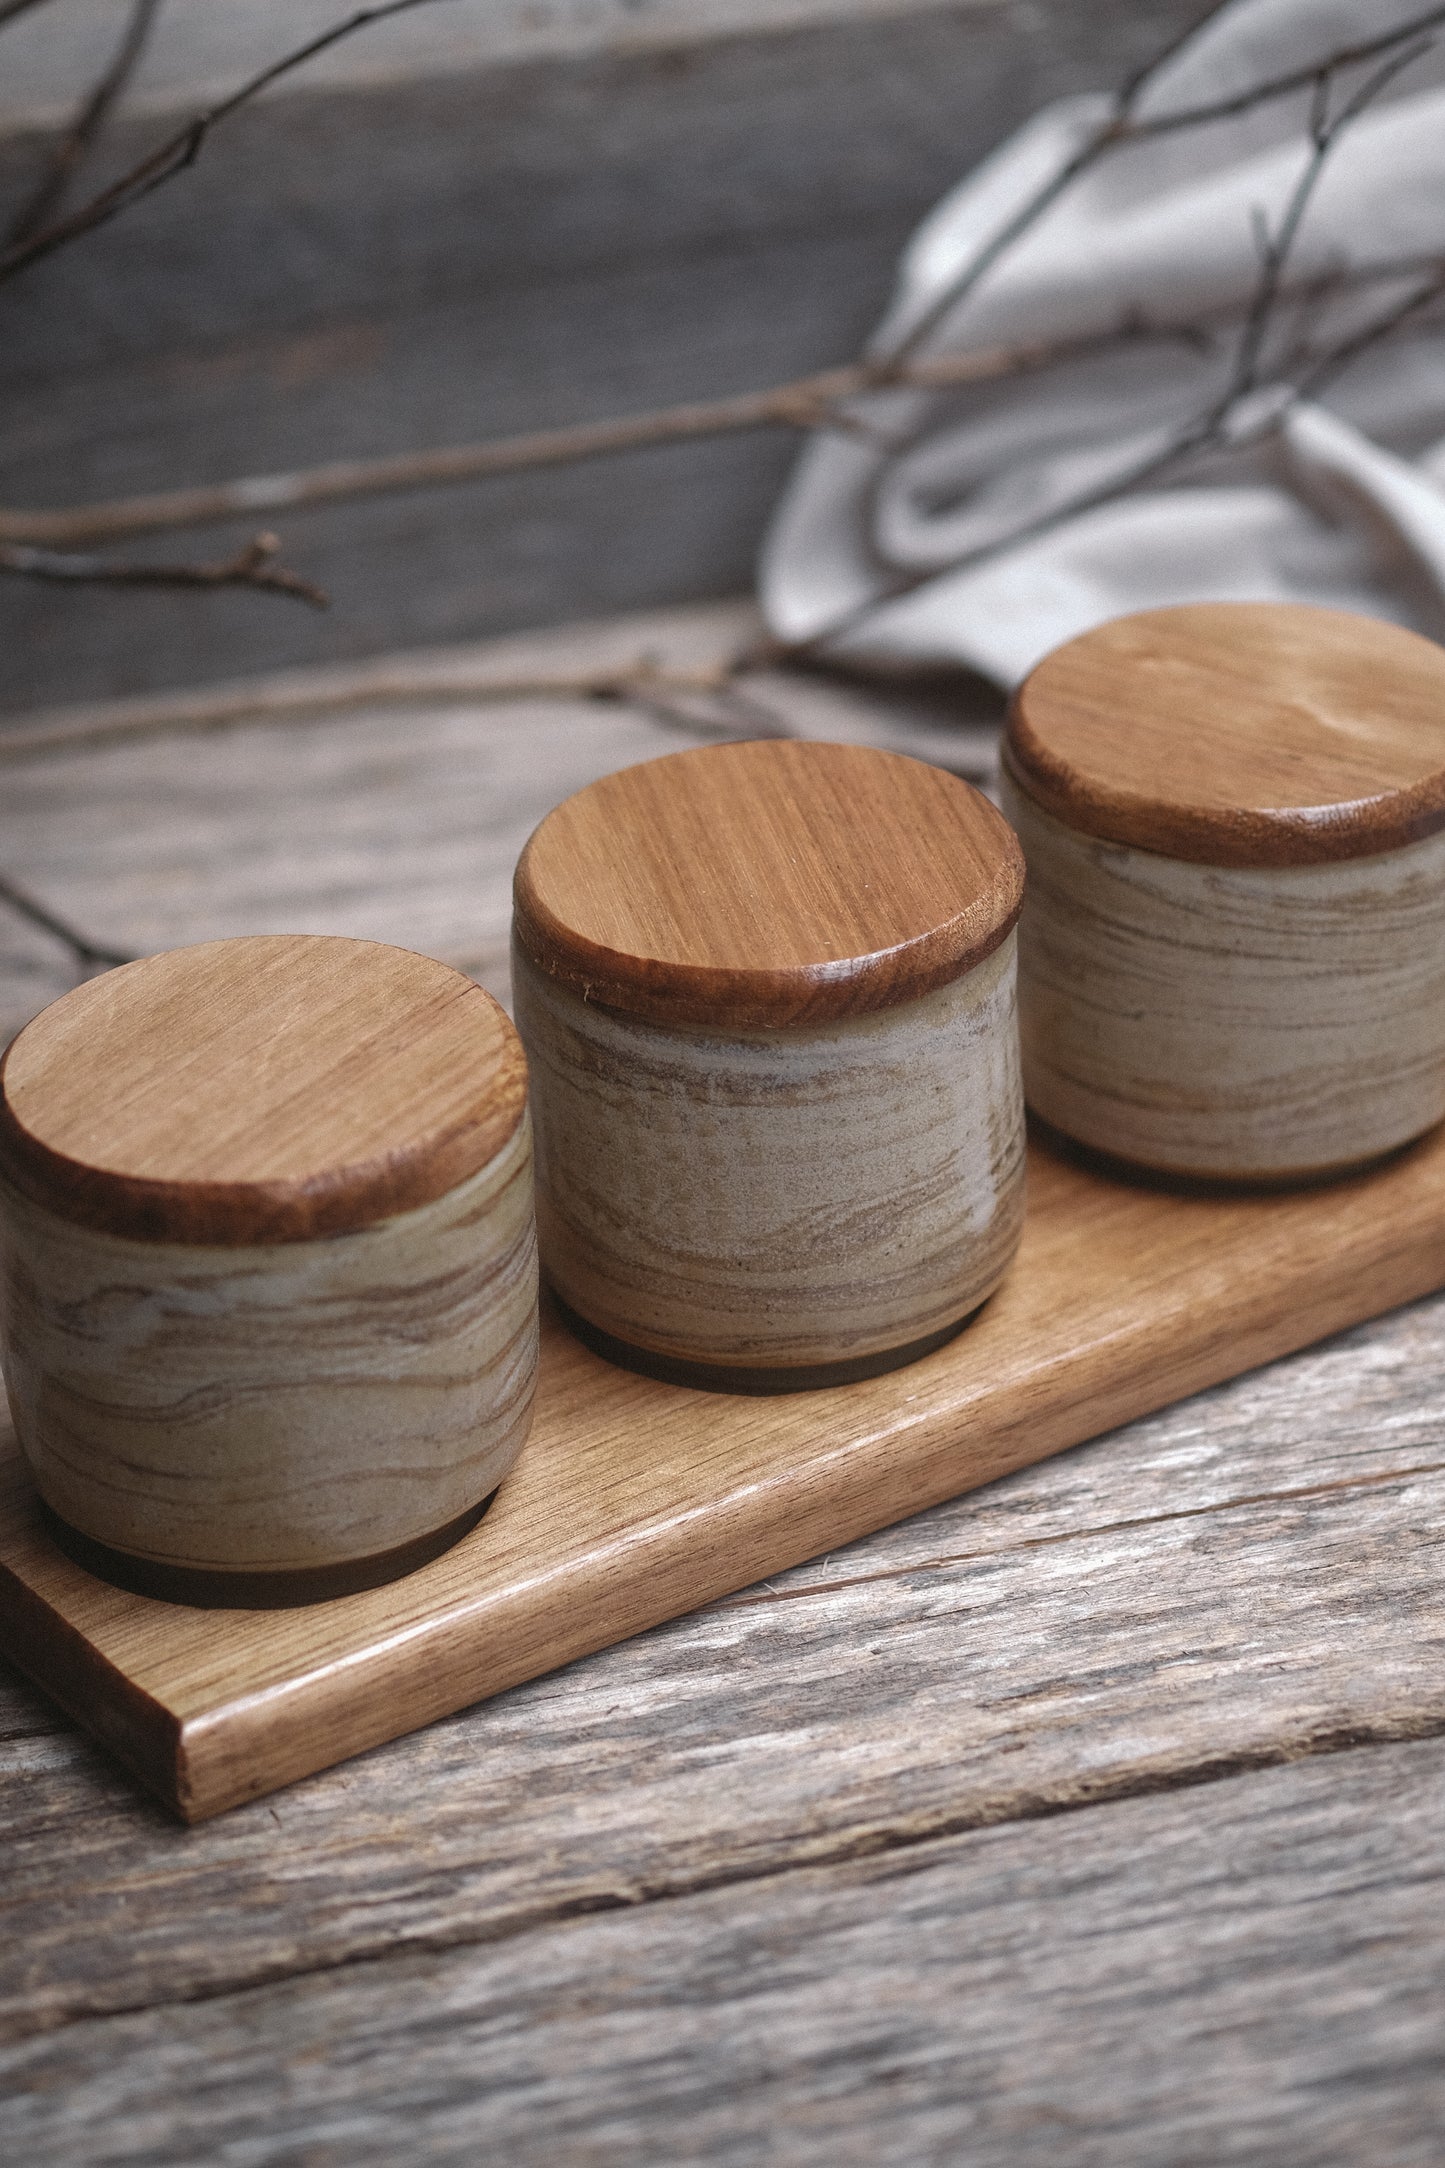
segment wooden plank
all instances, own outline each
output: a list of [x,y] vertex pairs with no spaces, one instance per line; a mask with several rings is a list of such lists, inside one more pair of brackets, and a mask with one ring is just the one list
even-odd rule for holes
[[[455,963],[505,997],[511,867],[531,828],[560,796],[616,766],[696,742],[637,714],[577,701],[512,701],[500,711],[446,703],[421,716],[390,708],[341,715],[299,730],[286,721],[176,743],[160,737],[30,761],[8,772],[0,830],[0,862],[11,877],[110,945],[140,952],[242,932],[344,933],[395,942]],[[0,1028],[8,1035],[72,981],[67,958],[52,939],[15,923],[0,904]]]
[[0,1647],[103,1738],[168,1806],[199,1820],[1102,1431],[1114,1424],[1439,1286],[1445,1279],[1445,1134],[1437,1134],[1373,1172],[1315,1191],[1230,1198],[1182,1197],[1089,1173],[1036,1144],[1031,1153],[1029,1210],[1017,1263],[967,1332],[922,1362],[866,1383],[759,1400],[676,1388],[611,1367],[547,1320],[533,1433],[481,1527],[440,1558],[390,1586],[301,1611],[214,1614],[111,1590],[57,1552],[39,1524],[17,1456],[0,1475]]
[[0,2133],[28,2168],[92,2161],[420,2162],[580,2163],[969,2161],[970,2168],[1157,2168],[1158,2162],[1250,2162],[1254,2168],[1432,2168],[1445,2112],[1445,1884],[1438,1837],[1445,1745],[1435,1742],[1324,1758],[1215,1785],[894,1850],[869,1858],[638,1906],[494,1944],[381,1959],[247,1993],[78,2024],[0,2058]]
[[[439,76],[507,61],[623,49],[678,49],[726,35],[906,14],[937,0],[642,0],[549,0],[544,12],[531,0],[489,0],[484,7],[421,7],[320,53],[299,80],[282,78],[279,95]],[[338,20],[329,0],[244,0],[244,4],[219,11],[184,11],[148,49],[130,87],[129,107],[172,112],[176,104],[214,100],[293,45],[330,30]],[[0,88],[0,129],[44,116],[55,125],[70,117],[76,93],[111,59],[115,27],[109,0],[73,0],[51,25],[38,25],[32,15],[6,37],[6,80]]]
[[1173,1784],[1230,1768],[1445,1727],[1445,1598],[1440,1577],[1445,1297],[1438,1297],[981,1490],[213,1823],[181,1834],[84,1737],[56,1735],[59,1719],[16,1679],[0,1692],[0,1977],[0,2037],[20,2037],[92,2013],[178,2002],[395,1952],[501,1940],[547,1922]]

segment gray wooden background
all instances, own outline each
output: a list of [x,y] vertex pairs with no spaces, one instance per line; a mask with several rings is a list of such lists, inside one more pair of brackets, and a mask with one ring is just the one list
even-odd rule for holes
[[[837,0],[835,7],[693,0],[504,7],[487,38],[488,0],[444,0],[398,49],[360,39],[317,78],[299,75],[215,136],[198,168],[127,217],[0,291],[0,503],[42,507],[510,432],[749,388],[851,356],[886,296],[898,247],[928,205],[1041,102],[1070,89],[1110,87],[1201,9],[1199,0]],[[254,595],[75,594],[0,580],[0,712],[747,589],[759,534],[791,458],[791,439],[772,432],[459,489],[340,506],[284,520],[287,556],[335,594],[328,618]],[[143,114],[116,131],[115,164],[258,56],[282,49],[327,10],[256,0],[242,8],[164,10]],[[61,92],[93,49],[98,0],[57,0],[0,39],[0,206],[31,172]],[[222,554],[252,526],[133,545],[153,556]],[[236,17],[204,34],[188,17]]]

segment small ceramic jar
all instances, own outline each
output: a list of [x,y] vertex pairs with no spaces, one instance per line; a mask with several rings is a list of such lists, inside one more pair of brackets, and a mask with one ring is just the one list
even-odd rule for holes
[[524,1056],[508,1020],[488,994],[448,967],[396,948],[339,938],[261,937],[206,944],[130,964],[74,989],[19,1034],[0,1069],[0,1207],[5,1375],[18,1436],[57,1540],[81,1563],[125,1586],[181,1601],[252,1606],[315,1600],[374,1585],[435,1556],[473,1525],[521,1447],[537,1370],[536,1267]]
[[1005,806],[1025,846],[1030,890],[1020,930],[1024,1083],[1031,1108],[1066,1136],[1128,1162],[1178,1175],[1268,1182],[1316,1177],[1357,1166],[1414,1138],[1445,1117],[1445,650],[1389,623],[1298,605],[1211,604],[1147,612],[1103,625],[1046,657],[1016,694],[1005,744]]
[[515,886],[514,1007],[529,1059],[538,1143],[538,1213],[544,1272],[583,1336],[618,1360],[677,1380],[735,1390],[778,1390],[864,1376],[907,1360],[948,1338],[997,1285],[1018,1243],[1023,1205],[1023,1121],[1016,1046],[1014,926],[1022,892],[1022,856],[1002,816],[970,786],[928,765],[866,748],[771,741],[700,748],[617,773],[575,795],[543,821],[522,855]]

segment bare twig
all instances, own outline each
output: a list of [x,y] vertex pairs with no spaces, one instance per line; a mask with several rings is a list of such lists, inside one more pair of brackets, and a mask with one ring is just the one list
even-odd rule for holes
[[1130,110],[1141,93],[1177,56],[1219,16],[1223,15],[1235,0],[1208,0],[1194,20],[1183,25],[1159,48],[1154,51],[1119,88],[1115,102],[1120,110]]
[[843,425],[846,401],[888,389],[947,390],[996,381],[1129,342],[1148,339],[1198,344],[1199,327],[1148,326],[1135,318],[1104,334],[1048,344],[1011,346],[903,360],[871,360],[826,370],[760,391],[472,444],[328,464],[291,473],[249,478],[56,510],[0,509],[0,541],[55,547],[82,546],[385,493],[453,485],[766,426],[805,430]]
[[1314,84],[1309,132],[1310,153],[1274,234],[1261,226],[1260,277],[1246,319],[1232,378],[1212,416],[1206,417],[1206,425],[1224,421],[1230,409],[1257,387],[1268,336],[1283,289],[1286,270],[1309,205],[1328,160],[1344,131],[1380,96],[1391,80],[1431,50],[1434,40],[1422,37],[1394,52],[1353,92],[1339,112],[1331,116],[1330,106],[1336,77],[1332,65],[1322,69]]
[[1445,263],[1431,277],[1422,280],[1394,305],[1380,313],[1350,337],[1339,342],[1316,360],[1313,367],[1301,374],[1297,387],[1299,398],[1314,398],[1365,353],[1400,330],[1410,319],[1421,314],[1431,303],[1445,298]]
[[[644,658],[630,670],[608,681],[595,683],[588,691],[591,698],[624,705],[671,730],[709,740],[732,740],[743,734],[753,738],[792,738],[797,734],[775,709],[751,692],[744,691],[739,681],[745,666],[741,656],[724,658],[703,683],[691,680],[687,674],[660,671]],[[703,713],[697,706],[685,704],[689,695],[705,704]]]
[[[1261,386],[1264,357],[1275,312],[1284,293],[1289,262],[1322,171],[1344,133],[1398,75],[1433,48],[1434,39],[1420,35],[1417,20],[1408,39],[1397,34],[1325,58],[1308,77],[1291,77],[1290,88],[1312,87],[1308,156],[1274,230],[1258,225],[1260,268],[1225,385],[1207,407],[1163,445],[1105,484],[1079,494],[1007,534],[1007,547],[1016,547],[1176,471],[1190,459],[1224,448],[1241,449],[1273,432],[1286,405],[1319,386],[1445,291],[1445,265],[1437,265],[1432,276],[1324,355],[1301,383],[1279,386],[1280,396],[1264,413],[1240,423],[1240,416]],[[762,643],[748,658],[749,668],[814,657],[865,626],[877,611],[952,571],[984,558],[1000,545],[995,541],[961,553],[950,562],[900,576],[797,643]],[[1387,56],[1333,116],[1329,108],[1338,69],[1385,50]],[[1429,20],[1445,22],[1444,6],[1431,10]],[[1245,104],[1259,102],[1252,92]]]
[[618,703],[640,694],[690,701],[718,695],[745,667],[741,642],[737,652],[696,668],[662,666],[645,652],[615,667],[525,667],[499,673],[473,667],[464,652],[458,665],[440,671],[415,669],[405,655],[383,664],[306,671],[277,680],[246,680],[186,694],[102,704],[42,720],[34,728],[0,731],[0,769],[51,753],[173,735],[208,735],[255,724],[309,725],[323,723],[360,706],[426,709],[461,704],[474,709],[531,701]]
[[1219,14],[1232,4],[1232,0],[1213,0],[1202,18],[1171,40],[1122,86],[1106,119],[974,254],[950,279],[894,350],[898,356],[914,355],[978,285],[989,271],[1095,163],[1122,141],[1134,138],[1133,108],[1141,95],[1168,62]]
[[55,583],[198,588],[247,587],[290,595],[320,610],[330,607],[329,596],[315,584],[273,562],[281,544],[274,534],[258,535],[232,558],[210,563],[174,564],[119,563],[90,555],[73,555],[20,545],[0,543],[0,573]]
[[1087,171],[1106,156],[1122,148],[1232,118],[1303,90],[1317,90],[1320,82],[1408,46],[1416,46],[1424,35],[1445,25],[1445,4],[1434,5],[1392,30],[1337,48],[1317,61],[1259,81],[1228,97],[1140,118],[1135,109],[1140,98],[1168,62],[1234,0],[1220,0],[1184,37],[1174,40],[1120,91],[1109,114],[1071,157],[1014,213],[952,278],[894,350],[899,356],[914,353],[966,299],[985,275]]
[[[1384,54],[1387,65],[1352,102],[1347,118],[1423,50],[1421,30],[1445,19],[1445,0],[1395,30],[1338,49],[1313,66],[1271,78],[1221,101],[1140,119],[1133,108],[1165,63],[1218,12],[1217,7],[1135,76],[1117,96],[1112,116],[959,273],[893,353],[750,393],[497,440],[349,461],[59,510],[0,510],[0,540],[59,549],[83,547],[130,537],[393,492],[446,486],[755,428],[856,428],[859,420],[850,402],[880,390],[964,388],[1038,369],[1131,338],[1178,338],[1200,343],[1202,326],[1153,327],[1130,321],[1091,338],[924,357],[917,347],[985,272],[1097,157],[1116,145],[1231,116],[1300,88],[1313,87],[1317,100],[1342,71]],[[263,73],[192,126],[202,133],[269,81],[363,24],[425,0],[394,0],[391,6],[366,9]],[[1267,325],[1282,291],[1292,234],[1279,254],[1257,321]],[[182,136],[160,154],[159,178],[168,176]],[[1369,267],[1351,278],[1381,275]]]
[[[1130,123],[1131,140],[1146,140],[1233,117],[1300,91],[1312,91],[1326,75],[1337,80],[1342,74],[1393,53],[1402,46],[1416,46],[1445,26],[1445,4],[1436,3],[1388,31],[1334,49],[1317,59],[1270,78],[1265,78],[1224,99],[1175,110]],[[1219,13],[1234,0],[1223,0],[1223,5],[1210,13]],[[1157,64],[1150,64],[1149,77],[1157,71]]]
[[[1103,334],[1065,341],[849,364],[755,392],[466,445],[442,447],[110,500],[59,509],[0,508],[0,541],[54,548],[78,548],[253,516],[392,493],[448,486],[770,426],[804,430],[848,426],[847,401],[890,389],[942,391],[998,382],[1131,343],[1169,342],[1205,351],[1221,336],[1222,318],[1186,323],[1151,323],[1134,314]],[[1437,272],[1439,258],[1389,259],[1280,288],[1280,296],[1309,302],[1367,285]]]
[[[640,686],[611,696],[648,721],[675,733],[701,739],[706,742],[733,741],[741,734],[737,723],[724,717],[701,714],[658,691]],[[782,730],[764,731],[748,728],[746,734],[754,737],[791,735]]]
[[[1325,352],[1296,350],[1294,396],[1315,390],[1445,292],[1445,259],[1358,266],[1289,288],[1288,267],[1313,191],[1340,134],[1431,46],[1430,32],[1445,23],[1445,0],[1395,27],[1217,100],[1140,117],[1138,105],[1167,62],[1231,2],[1224,0],[1123,86],[1103,123],[958,273],[892,353],[750,393],[504,439],[357,461],[52,511],[0,511],[0,570],[41,578],[191,586],[238,584],[276,589],[324,606],[319,590],[267,563],[276,546],[269,536],[221,565],[136,567],[53,554],[60,549],[276,510],[470,481],[757,427],[853,429],[863,422],[851,402],[887,390],[937,391],[997,381],[1134,339],[1180,339],[1200,347],[1218,333],[1201,323],[1159,327],[1131,318],[1106,333],[1060,342],[927,356],[918,349],[980,279],[1090,165],[1118,147],[1229,119],[1298,91],[1310,90],[1309,155],[1276,231],[1260,228],[1260,275],[1240,330],[1227,382],[1205,411],[1131,470],[1007,537],[1011,546],[1136,488],[1202,452],[1255,440],[1278,422],[1279,401],[1265,420],[1240,421],[1246,400],[1257,391],[1278,309],[1287,292],[1309,298],[1419,272],[1408,292]],[[249,80],[70,217],[33,234],[20,253],[27,262],[109,218],[194,161],[209,131],[277,78],[359,28],[429,1],[392,0],[359,11]],[[814,654],[860,624],[874,611],[949,568],[904,577],[797,646],[762,642],[728,673]],[[1374,61],[1380,64],[1333,117],[1329,107],[1339,78]],[[14,250],[0,258],[0,277],[21,266]],[[37,0],[10,0],[11,13]]]
[[40,231],[60,206],[70,182],[129,82],[146,44],[160,0],[134,0],[129,17],[110,64],[81,103],[73,121],[56,144],[38,184],[11,224],[4,243],[8,251],[19,247]]
[[431,4],[433,0],[381,0],[381,4],[365,7],[260,70],[229,95],[197,115],[116,180],[66,216],[55,220],[0,253],[0,282],[109,221],[194,164],[211,132],[270,86],[331,47],[379,21]]
[[96,942],[37,900],[7,877],[0,875],[0,901],[9,906],[17,915],[52,935],[66,946],[82,969],[88,969],[94,966],[111,967],[135,960],[132,954]]

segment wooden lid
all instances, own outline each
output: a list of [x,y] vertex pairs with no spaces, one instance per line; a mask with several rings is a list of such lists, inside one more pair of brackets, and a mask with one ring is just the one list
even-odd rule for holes
[[1278,866],[1336,861],[1390,851],[1445,827],[1445,650],[1416,634],[1375,619],[1301,605],[1217,603],[1156,610],[1118,619],[1065,644],[1040,663],[1015,695],[1005,748],[1005,763],[1031,799],[1076,831],[1181,859],[1223,866]]
[[214,1245],[271,1244],[345,1233],[431,1201],[479,1170],[503,1147],[523,1116],[527,1075],[520,1044],[505,1014],[484,990],[445,965],[392,946],[335,937],[264,936],[206,943],[131,963],[75,988],[23,1029],[0,1064],[0,1170],[29,1198],[69,1220],[131,1238]]
[[1019,912],[1024,877],[1021,850],[1003,817],[967,783],[922,762],[862,747],[772,740],[711,746],[662,758],[610,775],[573,796],[541,822],[522,855],[515,883],[517,941],[538,967],[590,1000],[661,1023],[763,1029],[809,1024],[879,1010],[917,997],[963,974],[1003,941]]

